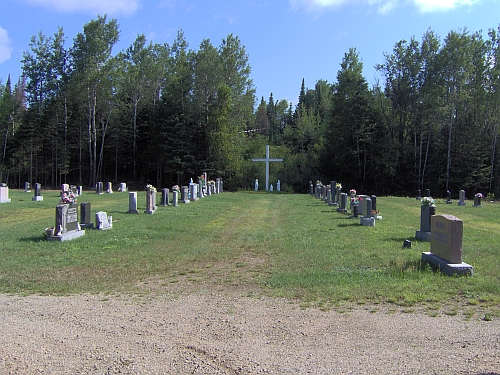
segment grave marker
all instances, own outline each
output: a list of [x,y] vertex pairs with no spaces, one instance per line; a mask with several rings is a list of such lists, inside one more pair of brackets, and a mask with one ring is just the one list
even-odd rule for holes
[[82,236],[86,233],[81,228],[78,222],[78,207],[76,203],[72,203],[68,204],[58,204],[56,207],[56,215],[55,226],[52,233],[47,233],[47,241],[58,241],[62,242],[67,240],[71,240]]
[[8,186],[4,183],[0,184],[0,203],[7,203],[11,202],[11,199],[9,197],[9,190]]
[[274,158],[270,158],[269,155],[269,145],[266,145],[266,156],[263,160],[263,158],[253,158],[252,161],[255,162],[265,162],[266,164],[266,191],[270,190],[269,189],[269,163],[272,162],[281,162],[284,160],[282,159]]
[[138,214],[137,205],[137,192],[129,192],[129,210],[126,212],[129,214]]
[[106,212],[100,211],[96,213],[96,229],[101,230],[107,230],[112,229],[112,216],[108,217]]
[[92,229],[94,225],[92,221],[91,208],[91,203],[89,202],[82,202],[80,205],[80,226],[81,228],[85,228]]
[[445,273],[449,275],[454,274],[462,274],[473,275],[473,266],[462,262],[463,221],[452,215],[443,214],[443,215],[433,215],[431,224],[432,230],[430,252],[422,252],[422,262],[428,263],[437,267]]
[[32,197],[32,201],[43,201],[43,197],[41,194],[41,184],[39,183],[35,183],[34,196]]
[[458,207],[459,206],[466,206],[466,202],[465,201],[466,197],[465,196],[465,192],[464,190],[460,190],[459,195]]

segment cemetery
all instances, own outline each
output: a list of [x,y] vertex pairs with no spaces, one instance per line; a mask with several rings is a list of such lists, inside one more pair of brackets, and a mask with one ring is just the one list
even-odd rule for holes
[[[235,264],[248,250],[260,258],[263,249],[271,245],[273,259],[280,264],[266,279],[276,294],[299,299],[310,288],[320,288],[320,300],[334,306],[342,300],[361,301],[380,300],[400,306],[425,305],[427,300],[446,301],[448,294],[439,291],[449,283],[448,278],[439,277],[440,270],[445,274],[463,274],[461,281],[453,283],[454,294],[471,293],[499,314],[495,308],[500,300],[500,291],[492,291],[489,286],[498,279],[498,263],[490,261],[497,256],[497,249],[490,245],[500,238],[496,216],[497,204],[482,200],[482,210],[474,209],[472,204],[464,206],[446,204],[446,198],[431,200],[435,206],[429,217],[425,196],[421,201],[404,197],[378,197],[344,188],[340,182],[331,181],[327,186],[318,181],[311,194],[257,194],[253,191],[217,194],[222,181],[202,185],[198,183],[161,189],[161,204],[156,204],[156,187],[150,185],[142,191],[130,191],[126,194],[95,194],[84,190],[76,203],[68,202],[75,198],[59,191],[44,190],[44,200],[35,202],[21,190],[10,191],[11,202],[1,206],[1,230],[5,245],[1,253],[17,266],[0,270],[6,275],[3,292],[21,292],[13,281],[18,273],[29,272],[30,266],[25,257],[49,251],[52,256],[40,261],[43,268],[52,269],[51,258],[63,250],[55,241],[68,242],[80,259],[90,249],[106,248],[94,261],[110,269],[109,276],[102,276],[98,284],[109,285],[116,283],[116,265],[105,259],[107,255],[134,269],[144,267],[151,272],[175,277],[201,265],[223,262],[228,255],[235,261],[226,265],[231,271],[226,280],[243,282]],[[435,217],[456,217],[461,224],[459,245],[457,235],[448,236],[433,229]],[[46,278],[39,292],[56,293],[61,286]],[[445,243],[457,249],[459,256],[443,254],[438,245]],[[66,288],[78,291],[79,279],[65,280]],[[418,286],[406,285],[403,290],[398,285],[406,278],[418,281]],[[135,253],[138,245],[146,256],[136,265]],[[339,295],[327,285],[342,285],[346,291]],[[27,246],[21,254],[12,252],[20,241]],[[194,258],[181,261],[185,252],[190,253],[197,248]],[[303,297],[305,302],[314,306],[316,302]],[[208,197],[206,185],[214,194]],[[189,228],[189,236],[184,235],[184,228]],[[412,245],[402,247],[405,240]],[[152,261],[159,257],[164,261]]]

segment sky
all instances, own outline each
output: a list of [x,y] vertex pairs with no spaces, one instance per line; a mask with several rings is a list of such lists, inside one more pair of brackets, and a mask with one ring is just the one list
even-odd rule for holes
[[486,35],[489,28],[498,29],[500,21],[500,0],[217,0],[3,0],[0,4],[0,78],[4,84],[9,74],[15,84],[22,72],[22,53],[29,50],[30,37],[40,32],[51,37],[62,26],[66,39],[66,48],[70,48],[77,33],[82,32],[84,25],[99,15],[107,14],[108,18],[117,18],[120,30],[120,40],[112,52],[124,50],[132,44],[138,34],[144,34],[149,42],[172,44],[181,28],[191,50],[197,50],[203,39],[209,39],[216,48],[230,34],[237,36],[247,52],[257,99],[263,97],[267,102],[272,92],[274,100],[286,99],[296,105],[303,78],[307,88],[313,88],[318,79],[334,83],[344,55],[352,47],[356,48],[364,67],[363,73],[370,87],[383,79],[373,66],[384,62],[384,54],[389,54],[397,42],[414,37],[420,41],[426,31],[431,29],[443,40],[450,31],[468,30],[472,32],[481,31]]

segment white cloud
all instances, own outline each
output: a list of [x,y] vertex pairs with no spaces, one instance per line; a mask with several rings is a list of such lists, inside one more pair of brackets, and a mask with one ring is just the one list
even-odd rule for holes
[[413,0],[414,3],[421,12],[424,13],[449,10],[463,6],[472,5],[478,1],[476,0]]
[[138,0],[26,0],[29,4],[41,5],[54,10],[65,12],[90,11],[94,13],[105,14],[132,14],[139,8]]
[[379,13],[384,14],[389,12],[396,7],[406,5],[410,3],[414,4],[420,12],[424,13],[451,10],[459,7],[472,5],[482,0],[399,0],[360,0],[354,1],[350,0],[289,0],[293,9],[305,9],[311,11],[316,11],[327,8],[337,8],[343,6],[341,5],[356,3],[367,3],[372,6],[376,6]]
[[10,59],[13,49],[11,46],[11,42],[9,38],[7,30],[6,30],[1,27],[0,28],[0,63],[2,63]]

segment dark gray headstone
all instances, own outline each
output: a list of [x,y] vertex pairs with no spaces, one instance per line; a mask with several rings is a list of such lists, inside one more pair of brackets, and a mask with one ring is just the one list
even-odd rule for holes
[[161,204],[163,206],[168,206],[170,204],[169,201],[169,190],[168,188],[164,188],[162,189]]
[[92,228],[93,226],[91,210],[91,203],[89,202],[82,202],[80,205],[80,226],[84,228]]

